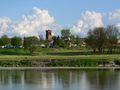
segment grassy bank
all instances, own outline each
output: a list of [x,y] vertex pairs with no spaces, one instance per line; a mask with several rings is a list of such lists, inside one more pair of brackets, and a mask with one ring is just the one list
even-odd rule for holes
[[101,60],[99,59],[103,60],[101,59],[107,60],[111,60],[120,59],[120,55],[118,54],[119,55],[115,54],[117,55],[85,55],[71,56],[57,56],[47,55],[33,56],[25,56],[11,55],[6,55],[0,56],[0,61],[3,60],[18,60],[16,61],[23,60],[55,60],[53,59],[60,60],[83,60],[81,59],[88,60]]
[[84,67],[84,66],[86,67],[87,66],[91,67],[96,66],[94,67],[98,66],[103,65],[101,66],[111,65],[111,62],[117,62],[118,66],[120,63],[120,56],[118,55],[87,55],[71,56],[53,56],[47,55],[41,56],[43,55],[39,56],[19,56],[13,55],[15,56],[10,56],[6,55],[8,56],[0,56],[0,66],[7,66],[14,67],[12,66],[19,67],[31,67],[29,66],[38,67],[62,67],[62,66],[66,67],[70,66],[68,67]]
[[[7,49],[3,50],[2,48],[0,51],[0,66],[20,67],[24,67],[23,66],[27,67],[31,66],[36,67],[64,67],[87,67],[87,66],[91,67],[95,66],[94,67],[102,65],[103,66],[112,65],[111,62],[113,62],[117,65],[119,65],[120,63],[120,54],[95,54],[90,50],[75,50],[59,49],[39,49],[37,55],[33,56],[29,55],[29,53],[28,52],[23,50],[24,49]],[[5,50],[7,51],[7,53],[6,54]]]

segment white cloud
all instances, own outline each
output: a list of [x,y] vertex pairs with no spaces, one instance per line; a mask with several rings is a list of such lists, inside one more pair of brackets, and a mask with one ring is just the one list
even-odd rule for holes
[[11,22],[11,20],[7,17],[3,17],[1,18],[0,19],[0,36],[4,34],[8,33],[9,26]]
[[30,13],[29,15],[23,15],[21,20],[19,21],[13,21],[6,17],[0,18],[0,36],[1,36],[5,34],[9,35],[10,37],[11,35],[14,36],[12,35],[16,36],[14,35],[19,36],[32,36],[34,35],[39,36],[37,35],[41,33],[45,33],[46,28],[47,29],[50,29],[50,26],[55,23],[54,17],[50,16],[49,12],[47,10],[43,10],[36,7],[34,7]]
[[72,28],[72,32],[76,34],[78,34],[82,36],[86,36],[89,29],[94,29],[92,28],[103,26],[102,15],[102,14],[97,12],[91,11],[93,12],[89,11],[84,12],[86,13],[82,13],[82,14],[76,25],[75,24]]
[[30,15],[25,15],[23,16],[21,21],[17,23],[14,27],[14,31],[17,35],[24,36],[28,36],[37,35],[42,32],[46,30],[46,29],[50,29],[49,28],[48,26],[53,23],[54,23],[54,17],[50,16],[47,10],[42,10],[36,7],[35,6],[32,10],[32,14]]
[[109,22],[110,22],[116,26],[119,30],[120,32],[120,9],[117,9],[112,12],[108,13],[109,18]]
[[[39,8],[35,7],[33,7],[30,13],[26,15],[23,15],[20,21],[11,20],[10,18],[6,17],[4,17],[0,18],[0,36],[4,35],[5,34],[9,36],[31,36],[35,35],[38,36],[39,34],[45,36],[45,30],[48,29],[52,29],[55,36],[56,35],[60,35],[60,30],[66,27],[56,23],[54,17],[49,14],[48,10],[43,10]],[[71,26],[72,27],[71,30],[72,33],[82,36],[86,36],[89,29],[94,29],[92,28],[104,26],[103,21],[104,20],[102,20],[104,16],[107,17],[109,17],[109,22],[114,22],[120,29],[120,22],[119,24],[120,18],[120,9],[118,9],[110,13],[101,13],[93,11],[87,11],[81,14],[80,18],[79,19],[76,24]]]
[[120,21],[120,9],[117,9],[113,11],[114,12],[109,13],[109,20],[114,21]]

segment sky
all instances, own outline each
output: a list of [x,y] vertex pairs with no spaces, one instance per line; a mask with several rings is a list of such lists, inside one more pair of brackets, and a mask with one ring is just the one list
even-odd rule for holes
[[60,30],[64,28],[70,28],[71,32],[75,34],[77,34],[81,36],[86,36],[89,29],[91,29],[97,27],[104,26],[112,24],[114,24],[120,28],[120,0],[74,0],[0,0],[0,36],[5,35],[5,34],[9,36],[29,36],[41,34],[45,34],[45,30],[48,29],[52,29],[54,34],[57,35],[61,34],[60,33]]

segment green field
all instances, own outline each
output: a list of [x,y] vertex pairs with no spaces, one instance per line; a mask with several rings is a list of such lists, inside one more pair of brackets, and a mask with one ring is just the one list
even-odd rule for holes
[[77,50],[61,49],[55,49],[41,48],[42,49],[38,49],[37,55],[35,55],[31,56],[28,51],[26,51],[22,49],[0,49],[0,60],[46,60],[50,59],[48,60],[54,59],[61,60],[65,59],[63,60],[75,60],[88,59],[86,60],[91,59],[89,60],[94,59],[98,60],[101,59],[111,60],[116,59],[120,59],[120,54],[95,54],[90,50]]
[[74,50],[66,49],[58,48],[60,49],[52,48],[42,48],[40,49],[32,55],[29,52],[24,50],[25,49],[0,49],[0,67],[97,67],[101,65],[104,66],[112,66],[114,65],[110,63],[113,62],[114,62],[116,66],[120,65],[120,54],[104,54],[94,53],[90,50]]

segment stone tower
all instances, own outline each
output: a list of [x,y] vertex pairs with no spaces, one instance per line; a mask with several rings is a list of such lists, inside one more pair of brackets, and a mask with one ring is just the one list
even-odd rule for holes
[[52,30],[46,30],[46,40],[51,41],[52,41]]

